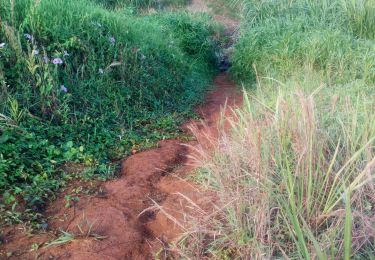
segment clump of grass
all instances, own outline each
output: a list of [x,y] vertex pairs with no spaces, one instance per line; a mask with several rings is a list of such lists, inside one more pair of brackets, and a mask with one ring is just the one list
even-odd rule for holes
[[[326,259],[370,256],[374,249],[375,231],[372,226],[374,221],[374,199],[372,195],[374,187],[375,151],[375,118],[369,107],[363,108],[360,102],[354,104],[346,100],[342,106],[332,105],[332,110],[322,110],[315,101],[317,97],[300,92],[280,93],[273,107],[266,106],[256,97],[246,96],[244,108],[234,112],[234,118],[228,119],[232,127],[230,134],[223,132],[213,151],[202,149],[198,160],[203,167],[200,177],[201,183],[216,192],[220,202],[217,206],[221,210],[208,218],[200,216],[194,227],[196,232],[185,238],[183,252],[192,258],[197,251],[201,253],[200,257],[207,256],[217,259],[260,259],[278,257],[309,259],[313,258]],[[363,112],[367,116],[365,120],[361,119]]]
[[82,219],[80,223],[76,225],[77,232],[71,232],[60,230],[61,233],[59,237],[50,242],[46,243],[45,247],[47,248],[53,246],[60,246],[71,242],[78,239],[85,239],[92,238],[96,240],[102,240],[108,238],[105,236],[100,235],[96,233],[95,234],[96,225],[96,221],[90,221],[83,213],[82,218]]

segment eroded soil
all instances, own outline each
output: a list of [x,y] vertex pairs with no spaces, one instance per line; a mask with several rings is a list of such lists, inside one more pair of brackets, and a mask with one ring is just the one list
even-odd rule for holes
[[[168,248],[168,244],[184,232],[187,222],[186,216],[197,210],[210,210],[212,204],[215,200],[214,196],[201,190],[192,183],[185,180],[186,175],[192,172],[197,166],[191,158],[194,157],[194,146],[199,144],[195,141],[186,143],[176,140],[164,140],[159,143],[157,148],[134,154],[122,162],[121,178],[101,184],[100,192],[94,195],[84,196],[71,207],[65,208],[66,201],[61,197],[47,208],[46,214],[49,218],[48,231],[42,234],[30,236],[15,227],[8,229],[4,235],[4,242],[1,251],[14,259],[153,259],[158,251]],[[200,141],[200,146],[206,140],[211,143],[217,135],[222,108],[227,105],[224,113],[229,112],[229,108],[240,104],[242,97],[227,74],[223,73],[217,76],[214,81],[216,88],[208,94],[205,103],[197,109],[203,121],[191,121],[182,127],[187,130],[193,128],[195,134]],[[45,247],[47,243],[56,239],[56,234],[62,234],[59,230],[73,234],[75,238],[67,243]],[[39,245],[39,249],[30,251],[33,245]],[[170,256],[168,252],[163,255]]]
[[[194,146],[203,145],[209,146],[217,137],[222,113],[229,114],[232,108],[241,104],[242,96],[227,73],[221,73],[214,80],[215,89],[207,94],[204,104],[196,109],[203,120],[199,121],[191,121],[182,126],[182,129],[195,136],[198,141],[182,142],[178,140],[161,140],[156,148],[135,154],[125,159],[122,163],[120,178],[100,184],[95,188],[96,192],[79,198],[71,207],[65,207],[66,201],[62,193],[56,201],[49,205],[45,213],[49,220],[47,231],[34,235],[29,234],[20,226],[9,227],[3,232],[2,243],[0,247],[0,259],[99,259],[153,259],[157,257],[163,259],[173,258],[173,251],[169,250],[168,245],[186,231],[188,224],[188,216],[199,211],[213,211],[214,195],[197,187],[194,183],[188,181],[184,178],[195,170],[198,166],[193,158],[197,156]],[[200,0],[193,0],[190,11],[207,11],[206,5]],[[233,34],[237,25],[235,21],[216,17],[226,25],[229,34]],[[74,236],[69,242],[64,241],[60,244],[47,246],[51,241],[58,242],[57,238],[63,238],[63,231]]]

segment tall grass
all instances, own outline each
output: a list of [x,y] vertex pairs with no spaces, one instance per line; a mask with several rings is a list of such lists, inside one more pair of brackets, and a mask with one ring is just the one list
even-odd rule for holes
[[372,17],[365,15],[372,11],[371,1],[257,1],[249,0],[244,3],[244,19],[239,39],[235,47],[232,72],[243,85],[245,91],[243,108],[233,111],[233,116],[222,120],[231,123],[231,130],[223,130],[214,147],[202,147],[196,159],[202,167],[197,179],[203,185],[216,193],[219,199],[214,212],[200,213],[198,217],[193,217],[190,230],[178,244],[181,254],[190,258],[235,259],[372,259],[375,251],[374,209],[375,137],[375,56]]
[[375,132],[375,117],[373,113],[374,106],[363,107],[366,97],[359,97],[354,103],[347,98],[334,99],[326,106],[319,105],[320,93],[307,94],[301,91],[280,91],[272,105],[267,105],[263,95],[245,95],[245,104],[243,108],[233,112],[234,117],[225,119],[231,123],[230,134],[223,131],[215,147],[203,147],[200,151],[198,161],[203,167],[199,176],[200,183],[217,194],[219,201],[216,208],[220,209],[216,214],[208,213],[202,216],[192,225],[193,231],[183,243],[183,254],[195,258],[197,252],[215,259],[258,259],[281,258],[314,259],[368,258],[373,254],[375,234],[373,227],[374,206]]
[[162,9],[168,7],[177,7],[186,5],[189,1],[190,0],[92,0],[108,8],[113,9],[134,8],[140,9],[151,8]]
[[[345,83],[355,79],[360,79],[370,82],[374,82],[375,76],[373,68],[375,64],[374,45],[371,38],[361,38],[351,30],[351,21],[339,1],[322,2],[318,1],[260,1],[261,3],[249,1],[247,6],[245,19],[241,37],[239,40],[233,60],[234,66],[233,72],[238,78],[254,80],[255,76],[253,69],[253,63],[255,63],[259,72],[267,71],[267,75],[276,71],[278,78],[282,72],[284,77],[293,71],[296,65],[302,66],[306,63],[310,64],[314,69],[323,71],[332,83]],[[367,32],[375,32],[375,27],[366,24]]]
[[341,0],[341,4],[349,20],[349,25],[351,29],[354,33],[360,37],[365,38],[375,39],[375,1],[371,0],[356,0],[358,1],[350,0]]

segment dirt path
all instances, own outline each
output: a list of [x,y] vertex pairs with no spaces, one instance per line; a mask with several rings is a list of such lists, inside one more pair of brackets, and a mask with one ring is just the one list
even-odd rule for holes
[[[33,244],[42,244],[50,241],[54,237],[49,233],[28,237],[26,234],[13,229],[8,231],[4,252],[13,252],[13,259],[152,259],[155,252],[180,235],[187,220],[183,217],[195,210],[192,204],[208,210],[214,199],[210,194],[201,192],[198,187],[182,179],[196,167],[190,157],[195,155],[192,148],[197,142],[182,143],[177,140],[166,140],[160,142],[157,148],[136,154],[126,159],[122,164],[122,174],[121,178],[105,183],[101,188],[101,192],[94,196],[84,196],[72,207],[68,208],[64,206],[66,202],[62,196],[47,208],[46,215],[51,217],[48,230],[61,230],[75,235],[75,239],[68,243],[57,246],[52,246],[34,251],[29,251]],[[217,76],[214,82],[217,88],[208,94],[205,103],[197,109],[202,118],[202,122],[192,121],[184,125],[184,129],[193,128],[200,139],[214,139],[217,133],[217,126],[220,120],[221,109],[224,105],[235,106],[241,102],[242,96],[236,89],[235,84],[228,78],[228,74],[224,73]]]
[[[197,208],[191,205],[195,205],[202,209],[210,210],[214,197],[207,193],[202,192],[193,184],[182,179],[196,167],[190,158],[194,155],[194,146],[197,142],[182,143],[177,140],[166,140],[160,142],[156,148],[136,154],[126,159],[122,164],[122,174],[121,178],[104,183],[101,188],[101,192],[93,196],[84,196],[72,207],[68,208],[64,206],[67,201],[62,197],[49,206],[45,214],[50,217],[48,230],[61,230],[75,235],[75,239],[65,244],[29,251],[33,244],[42,244],[50,241],[54,237],[49,233],[28,237],[26,234],[13,229],[8,231],[4,252],[13,252],[13,259],[153,259],[153,253],[164,247],[183,232],[187,221],[185,216],[194,212]],[[217,76],[214,81],[216,88],[208,94],[205,103],[197,109],[202,118],[202,122],[192,121],[183,126],[184,129],[193,128],[199,139],[214,139],[217,133],[217,126],[220,120],[221,108],[226,104],[233,107],[241,102],[242,96],[236,89],[235,84],[228,78],[228,74],[224,73]]]
[[[209,210],[215,198],[183,179],[197,167],[191,159],[194,154],[194,147],[198,142],[193,141],[186,143],[176,140],[160,141],[157,148],[135,154],[123,161],[120,178],[103,184],[95,195],[84,196],[70,208],[65,207],[66,200],[62,196],[48,207],[46,215],[50,217],[48,229],[57,233],[61,230],[70,234],[74,234],[74,238],[68,243],[63,243],[30,251],[33,245],[42,245],[56,238],[49,232],[35,236],[29,237],[23,232],[13,229],[7,231],[4,252],[13,252],[12,258],[19,259],[153,259],[155,253],[162,249],[167,249],[169,243],[178,237],[184,230],[187,221],[186,216],[198,209]],[[202,122],[192,121],[183,126],[183,130],[194,128],[196,136],[200,139],[211,140],[215,138],[220,118],[221,109],[224,105],[233,106],[239,105],[243,97],[236,89],[235,84],[229,78],[228,74],[222,73],[215,78],[215,89],[208,94],[204,104],[196,109],[202,118]],[[168,250],[164,250],[162,259],[169,255]]]

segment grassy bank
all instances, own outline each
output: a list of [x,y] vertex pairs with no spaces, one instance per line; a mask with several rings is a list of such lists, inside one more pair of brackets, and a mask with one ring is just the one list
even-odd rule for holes
[[246,90],[244,107],[234,112],[234,118],[228,119],[232,125],[231,135],[222,133],[217,146],[212,150],[203,148],[199,160],[203,167],[197,177],[204,186],[216,192],[219,200],[217,213],[199,216],[192,224],[192,232],[180,242],[179,247],[183,255],[191,257],[207,257],[215,259],[268,259],[272,258],[313,259],[373,259],[375,248],[374,212],[375,132],[375,44],[374,1],[256,1],[250,0],[243,3],[244,19],[240,37],[235,47],[232,72]]
[[177,135],[177,127],[191,112],[195,104],[200,101],[209,82],[215,65],[215,28],[208,17],[201,15],[191,15],[183,12],[171,13],[159,13],[149,16],[135,16],[125,9],[109,10],[90,0],[68,0],[14,1],[2,0],[0,6],[0,171],[1,209],[6,210],[12,207],[12,214],[23,209],[30,209],[35,213],[43,209],[47,198],[53,199],[55,192],[69,180],[77,176],[66,171],[68,161],[76,169],[84,169],[78,177],[107,179],[114,176],[115,170],[111,163],[120,159],[134,149],[138,150],[153,145],[155,141]]

